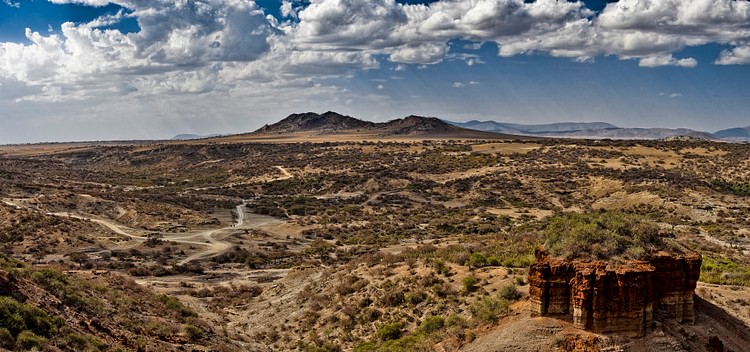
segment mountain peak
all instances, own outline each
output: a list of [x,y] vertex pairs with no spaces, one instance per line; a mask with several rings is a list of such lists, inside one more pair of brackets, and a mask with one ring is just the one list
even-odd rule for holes
[[330,132],[345,130],[349,130],[364,129],[372,127],[374,123],[357,119],[331,111],[328,111],[322,114],[312,112],[292,114],[280,121],[271,125],[267,125],[256,131],[260,133],[289,133],[309,131]]

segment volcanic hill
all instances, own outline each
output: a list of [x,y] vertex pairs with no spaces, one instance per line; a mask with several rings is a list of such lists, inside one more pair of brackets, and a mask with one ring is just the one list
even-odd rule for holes
[[274,124],[266,125],[251,134],[256,136],[263,135],[291,135],[305,133],[317,135],[337,135],[356,134],[371,137],[405,137],[483,139],[500,139],[509,138],[513,136],[489,132],[472,130],[452,125],[434,117],[426,117],[411,115],[407,117],[380,123],[363,120],[329,111],[322,114],[312,112],[293,114]]

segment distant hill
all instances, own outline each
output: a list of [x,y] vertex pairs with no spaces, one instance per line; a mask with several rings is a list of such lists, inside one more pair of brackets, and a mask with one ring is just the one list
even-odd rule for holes
[[609,128],[598,130],[587,130],[552,133],[553,132],[532,134],[534,135],[552,137],[585,138],[595,138],[599,139],[603,138],[616,139],[645,139],[649,140],[660,139],[664,139],[674,137],[689,137],[694,139],[711,140],[717,139],[712,134],[683,128],[670,129],[664,128]]
[[279,122],[265,126],[254,132],[259,133],[289,133],[315,131],[328,132],[359,130],[363,129],[366,130],[375,128],[376,124],[372,122],[360,120],[349,116],[342,115],[331,111],[320,114],[310,112],[290,115]]
[[732,128],[718,131],[714,133],[714,137],[715,136],[719,138],[731,140],[750,141],[750,126],[742,128]]
[[413,115],[380,123],[366,121],[329,111],[321,114],[311,112],[291,115],[276,123],[264,126],[252,133],[256,135],[275,135],[292,134],[306,132],[312,132],[318,135],[356,133],[382,137],[409,136],[451,138],[489,138],[493,139],[509,137],[501,134],[472,130],[456,126],[434,117],[425,117]]
[[614,128],[618,128],[617,126],[603,122],[568,122],[545,124],[526,125],[522,124],[506,123],[491,121],[481,121],[474,120],[466,122],[448,122],[460,127],[471,129],[493,132],[517,134],[553,133],[566,132],[572,132],[588,130],[600,130]]
[[217,134],[205,135],[189,134],[179,134],[175,136],[170,140],[189,140],[207,138],[217,137],[221,135]]
[[623,128],[604,122],[570,122],[530,125],[507,123],[492,121],[478,121],[474,120],[466,122],[449,122],[460,127],[478,130],[521,135],[544,137],[580,138],[613,139],[663,139],[675,137],[687,137],[695,139],[712,140],[718,138],[710,133],[681,128],[672,129],[660,128]]

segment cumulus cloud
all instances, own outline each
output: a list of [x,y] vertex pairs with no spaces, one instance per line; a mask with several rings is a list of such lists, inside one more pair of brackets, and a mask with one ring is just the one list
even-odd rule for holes
[[[750,2],[727,0],[622,0],[609,4],[599,13],[591,12],[582,1],[538,0],[534,2],[519,0],[440,0],[426,5],[402,4],[392,0],[284,0],[281,4],[282,22],[265,14],[254,1],[244,0],[49,0],[54,3],[74,3],[100,7],[113,3],[129,9],[85,23],[64,23],[58,31],[43,34],[26,30],[27,43],[0,43],[0,81],[28,87],[19,91],[29,95],[13,99],[60,101],[65,99],[78,100],[106,95],[195,94],[242,91],[245,86],[262,84],[267,88],[306,86],[311,79],[344,76],[355,70],[379,68],[381,59],[393,62],[397,71],[413,63],[420,69],[445,60],[462,60],[471,65],[484,63],[478,55],[457,53],[448,45],[455,39],[470,41],[463,49],[478,50],[485,43],[492,42],[498,45],[500,56],[542,53],[586,62],[603,55],[613,55],[625,60],[637,60],[642,67],[674,66],[688,68],[699,64],[693,57],[675,58],[675,54],[687,47],[715,43],[731,46],[715,60],[716,64],[750,64]],[[126,34],[107,28],[126,18],[137,19],[140,32]],[[15,6],[18,2],[3,0],[6,5]]]
[[734,48],[730,50],[723,51],[721,54],[719,59],[717,59],[716,63],[721,65],[744,64],[750,64],[750,45],[743,45]]
[[679,59],[675,59],[672,55],[658,55],[656,56],[650,56],[641,58],[639,62],[639,66],[644,67],[676,66],[681,67],[694,67],[697,65],[697,61],[692,58]]

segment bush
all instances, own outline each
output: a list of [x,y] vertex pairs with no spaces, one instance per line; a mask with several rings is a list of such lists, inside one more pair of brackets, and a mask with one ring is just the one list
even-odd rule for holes
[[185,324],[184,329],[190,340],[197,340],[203,338],[205,334],[203,330],[195,326],[190,324]]
[[183,317],[197,317],[197,313],[184,306],[179,300],[173,297],[163,294],[159,295],[159,300],[166,305],[166,307],[179,313]]
[[485,297],[469,305],[469,309],[473,316],[481,321],[488,322],[494,322],[501,316],[506,315],[509,311],[510,302],[502,297],[497,298]]
[[427,316],[422,322],[419,327],[419,330],[424,333],[427,334],[440,330],[445,327],[445,319],[441,316]]
[[378,327],[376,334],[379,339],[383,341],[394,340],[398,339],[401,335],[401,331],[405,325],[400,322],[394,322],[396,323],[385,324]]
[[591,259],[608,259],[618,257],[623,257],[627,259],[641,259],[654,250],[663,246],[658,226],[639,216],[620,212],[606,212],[604,213],[568,213],[551,218],[544,229],[545,248],[553,255],[572,259],[576,258]]
[[473,253],[468,257],[466,265],[470,267],[475,268],[483,267],[487,265],[487,260],[483,254],[481,253],[475,252],[477,253]]
[[462,281],[464,288],[466,292],[470,292],[474,291],[479,280],[476,277],[472,276],[466,276]]
[[29,331],[42,336],[49,337],[56,333],[60,323],[56,320],[51,318],[42,310],[36,307],[26,304],[21,303],[9,297],[0,296],[0,326],[4,327],[11,335],[18,335],[23,331]]
[[23,350],[29,350],[42,347],[43,345],[47,343],[47,339],[43,338],[28,330],[25,330],[18,334],[16,341],[16,348]]
[[14,339],[12,335],[8,329],[3,327],[0,327],[0,348],[11,349],[14,347]]
[[521,297],[521,293],[517,290],[517,288],[515,284],[512,283],[502,287],[499,294],[502,298],[507,300],[514,301],[520,298]]

